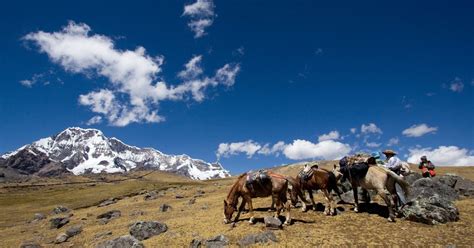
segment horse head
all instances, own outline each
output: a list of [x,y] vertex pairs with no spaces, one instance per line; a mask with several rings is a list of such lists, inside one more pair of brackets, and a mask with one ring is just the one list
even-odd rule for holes
[[228,203],[225,199],[224,201],[224,223],[226,224],[231,222],[232,217],[233,213],[237,210],[235,205]]
[[340,169],[340,166],[339,166],[335,164],[334,163],[333,169],[332,171],[336,178],[337,183],[342,177],[343,179],[343,174]]

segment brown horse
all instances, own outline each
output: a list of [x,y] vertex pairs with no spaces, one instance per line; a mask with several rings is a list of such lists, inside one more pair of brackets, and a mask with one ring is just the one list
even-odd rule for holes
[[337,182],[336,177],[333,172],[320,168],[311,168],[312,172],[313,172],[310,178],[306,180],[301,179],[299,174],[295,179],[291,177],[290,195],[291,201],[294,206],[298,201],[298,197],[302,200],[303,204],[302,210],[303,212],[307,210],[307,204],[309,203],[306,199],[304,195],[305,190],[309,193],[310,199],[314,210],[316,210],[316,205],[313,197],[312,190],[321,190],[323,193],[327,201],[327,204],[325,208],[325,213],[328,215],[335,215],[335,204],[331,192],[334,190],[339,196],[340,193],[337,187]]
[[[237,214],[234,220],[236,223],[240,216],[240,214],[247,203],[249,207],[250,218],[249,222],[254,224],[255,217],[254,219],[253,211],[252,198],[272,196],[272,200],[276,203],[276,208],[275,217],[278,217],[284,206],[286,209],[286,219],[284,224],[291,224],[290,209],[290,203],[287,199],[288,181],[287,177],[268,171],[269,180],[264,183],[254,183],[251,188],[247,187],[246,180],[247,182],[247,173],[240,175],[229,191],[227,198],[224,202],[224,223],[230,223],[234,212],[237,211]],[[239,198],[242,198],[242,202],[238,209],[237,208]]]

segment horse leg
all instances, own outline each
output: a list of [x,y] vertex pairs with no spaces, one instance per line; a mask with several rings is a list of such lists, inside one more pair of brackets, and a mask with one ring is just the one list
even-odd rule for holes
[[280,199],[280,196],[276,195],[271,196],[274,198],[276,205],[276,211],[274,217],[277,218],[278,218],[281,212],[282,208],[282,203]]
[[389,211],[389,215],[388,220],[390,222],[395,222],[395,217],[394,213],[393,206],[391,203],[391,201],[390,197],[388,197],[389,192],[386,190],[377,190],[377,192],[382,198],[385,202],[387,206]]
[[286,219],[284,223],[284,225],[290,225],[291,223],[291,217],[290,213],[291,203],[287,198],[286,194],[284,193],[282,194],[281,195],[281,200],[279,200],[283,203],[286,210]]
[[245,198],[242,198],[242,201],[240,206],[239,206],[237,214],[234,220],[234,222],[237,222],[239,218],[241,213],[244,209],[246,204],[246,202]]
[[249,211],[250,217],[249,222],[252,224],[254,224],[255,218],[254,219],[253,206],[252,201],[250,196],[247,196],[245,200],[247,201],[249,207]]
[[315,203],[313,195],[312,190],[308,190],[308,192],[312,205],[313,210],[315,211],[317,210],[316,207],[316,203]]
[[354,209],[355,212],[359,212],[358,207],[359,203],[358,205],[358,190],[356,185],[352,185],[353,189],[353,194],[355,206]]
[[332,196],[327,189],[323,189],[325,190],[322,190],[324,194],[327,201],[327,206],[326,204],[325,211],[326,215],[334,215],[333,200]]

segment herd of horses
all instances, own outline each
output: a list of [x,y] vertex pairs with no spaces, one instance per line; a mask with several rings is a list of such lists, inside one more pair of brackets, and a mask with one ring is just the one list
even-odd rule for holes
[[[349,180],[352,186],[355,204],[354,211],[358,213],[359,207],[357,187],[367,190],[375,190],[388,207],[389,213],[388,221],[394,222],[400,206],[396,186],[398,184],[406,196],[409,190],[409,185],[402,177],[391,171],[383,167],[377,165],[374,158],[370,158],[364,162],[369,168],[362,173],[335,165],[332,171],[321,168],[313,167],[309,168],[312,172],[309,178],[302,179],[299,174],[296,178],[268,171],[269,180],[257,183],[251,187],[248,186],[247,179],[248,173],[241,174],[232,186],[224,202],[224,223],[236,223],[239,219],[241,213],[247,204],[250,216],[249,223],[255,223],[254,211],[252,203],[252,198],[272,196],[272,207],[276,205],[275,217],[278,218],[282,210],[285,209],[286,215],[284,224],[288,225],[292,223],[290,212],[291,205],[295,206],[299,202],[298,198],[302,200],[302,211],[306,211],[309,203],[305,196],[306,190],[309,194],[313,208],[317,207],[312,196],[313,190],[320,190],[324,195],[327,202],[325,206],[325,214],[334,216],[336,204],[332,194],[333,191],[338,194],[340,199],[340,192],[338,188],[338,182],[345,180]],[[236,211],[237,213],[234,220],[231,219]],[[242,198],[240,205],[238,207],[239,198]]]

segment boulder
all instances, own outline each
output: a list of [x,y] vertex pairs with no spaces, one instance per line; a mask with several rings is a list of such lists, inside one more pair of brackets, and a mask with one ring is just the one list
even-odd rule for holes
[[107,232],[102,232],[95,235],[94,236],[95,239],[100,239],[104,237],[109,236],[113,234],[112,231],[105,231]]
[[[358,194],[358,199],[359,203],[370,203],[372,198],[376,195],[376,192],[372,190],[365,191],[360,188],[359,187]],[[342,194],[341,195],[341,199],[346,203],[354,203],[355,201],[353,195],[353,191],[351,190]]]
[[56,217],[58,218],[54,218],[50,219],[51,227],[53,230],[54,228],[58,229],[65,225],[70,221],[68,217]]
[[474,196],[474,182],[468,179],[467,179],[462,178],[458,179],[454,188],[461,196],[470,197]]
[[195,239],[193,239],[190,244],[189,248],[200,248],[202,244],[201,240]]
[[444,199],[439,195],[436,194],[431,196],[425,197],[421,197],[411,200],[400,210],[405,219],[416,222],[419,222],[432,225],[437,224],[450,222],[459,220],[459,212],[452,202],[446,199]]
[[81,225],[77,225],[73,226],[66,230],[66,234],[69,238],[77,235],[81,233],[82,231],[83,230]]
[[126,236],[122,236],[102,243],[95,247],[98,248],[144,248],[144,245],[138,240],[131,236],[127,235]]
[[141,222],[136,222],[130,227],[129,232],[132,236],[141,241],[149,238],[153,236],[158,235],[162,233],[167,231],[167,229],[168,229],[166,224],[154,221],[139,221]]
[[105,200],[101,202],[98,206],[98,207],[102,207],[107,206],[113,204],[114,204],[119,200],[115,198],[111,198],[106,200]]
[[60,233],[56,238],[54,242],[56,244],[58,244],[66,242],[68,238],[69,238],[67,234],[63,233]]
[[158,198],[158,195],[156,191],[153,191],[146,193],[144,197],[145,202],[146,201],[150,200],[154,200]]
[[111,220],[117,218],[121,216],[121,211],[117,210],[112,210],[107,212],[106,212],[97,216],[97,218],[101,224],[106,224]]
[[422,178],[422,175],[418,173],[413,172],[409,174],[405,176],[404,175],[404,180],[411,185],[416,181],[417,181],[417,180]]
[[348,181],[350,180],[345,180],[345,181],[338,184],[338,189],[339,187],[340,192],[344,193],[347,192],[352,191],[352,186],[350,182]]
[[276,230],[280,229],[282,225],[282,223],[279,219],[274,217],[267,216],[264,218],[264,222],[267,229],[271,229]]
[[42,246],[41,245],[37,243],[32,241],[27,241],[29,242],[25,242],[20,245],[20,248],[42,248]]
[[167,211],[172,209],[173,208],[169,205],[167,204],[164,204],[160,205],[159,211],[162,212],[167,212]]
[[448,186],[449,187],[454,188],[458,180],[462,179],[462,178],[454,174],[448,174],[437,177],[434,177],[433,180],[442,184],[444,184]]
[[66,213],[70,211],[70,209],[64,206],[56,206],[58,207],[54,208],[52,212],[55,214],[57,214]]
[[35,221],[39,221],[45,219],[46,219],[46,215],[41,213],[35,213],[34,215],[34,219]]
[[176,200],[177,199],[181,199],[185,197],[184,196],[180,194],[179,194],[175,195]]
[[430,178],[422,178],[415,181],[412,185],[408,199],[409,201],[416,198],[428,198],[437,194],[440,198],[445,200],[452,201],[458,199],[458,193],[452,188],[446,185],[434,180]]
[[278,240],[276,236],[273,232],[269,231],[265,231],[265,232],[257,234],[251,234],[246,236],[237,243],[241,246],[248,246],[256,244],[264,244],[270,242],[278,242]]
[[229,239],[225,236],[221,234],[213,238],[209,239],[206,240],[206,248],[219,248],[227,246],[229,243]]

